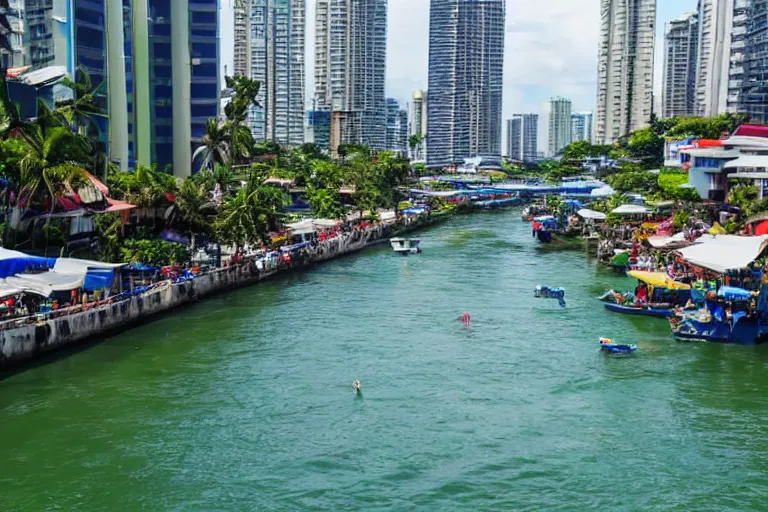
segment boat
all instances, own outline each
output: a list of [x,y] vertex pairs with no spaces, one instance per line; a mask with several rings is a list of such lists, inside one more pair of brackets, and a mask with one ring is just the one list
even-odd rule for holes
[[564,289],[545,286],[537,285],[534,291],[534,297],[539,298],[552,298],[557,299],[561,307],[565,307],[566,303],[564,297],[565,293]]
[[530,205],[524,208],[521,215],[521,220],[530,222],[537,216],[549,215],[549,211],[546,206],[533,204],[535,205]]
[[755,345],[764,341],[768,336],[768,318],[766,318],[766,307],[765,286],[758,292],[727,286],[723,286],[718,289],[716,296],[713,291],[705,297],[702,308],[694,311],[680,312],[669,318],[671,330],[674,338],[680,341],[702,341],[732,344]]
[[637,344],[619,344],[608,338],[600,338],[599,342],[602,350],[607,352],[614,353],[631,353],[637,350]]
[[625,305],[606,302],[604,305],[605,309],[614,312],[631,315],[645,316],[661,318],[667,318],[674,315],[674,308],[670,307],[647,305],[638,306],[634,305]]
[[391,238],[390,243],[392,248],[396,253],[405,255],[412,254],[416,254],[421,252],[421,249],[418,247],[420,243],[420,239],[412,238]]
[[620,294],[613,291],[606,292],[600,299],[607,310],[623,314],[661,318],[669,318],[675,314],[675,308],[686,304],[691,296],[691,285],[670,279],[664,272],[655,272],[634,270],[628,272],[629,276],[633,277],[648,287],[647,294],[639,299],[631,291]]
[[553,235],[557,230],[557,221],[555,217],[550,215],[546,215],[533,218],[532,230],[533,236],[537,238],[542,243],[551,243]]

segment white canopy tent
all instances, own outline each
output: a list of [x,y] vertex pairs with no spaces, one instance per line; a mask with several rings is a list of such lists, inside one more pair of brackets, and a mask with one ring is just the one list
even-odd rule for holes
[[606,185],[599,188],[594,189],[590,192],[590,196],[594,198],[604,197],[608,197],[613,195],[617,192],[613,188],[608,185]]
[[648,237],[648,241],[651,246],[655,248],[662,248],[675,243],[680,243],[685,241],[685,234],[682,232],[669,236],[660,236],[656,235]]
[[611,213],[622,215],[645,214],[650,213],[650,210],[646,207],[641,205],[631,204],[626,204],[613,209]]
[[703,235],[696,244],[679,250],[679,254],[687,261],[694,265],[721,273],[734,269],[743,269],[759,257],[768,244],[768,235],[749,237],[745,237],[730,235]]
[[605,220],[607,216],[604,213],[584,208],[577,211],[577,215],[587,220]]
[[50,271],[38,274],[21,274],[9,277],[5,280],[9,286],[20,288],[33,291],[47,297],[57,291],[67,291],[82,287],[85,280],[85,273],[79,274],[62,273]]

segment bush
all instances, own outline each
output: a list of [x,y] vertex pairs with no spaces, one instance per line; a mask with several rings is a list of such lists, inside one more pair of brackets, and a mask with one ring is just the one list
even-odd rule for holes
[[178,265],[189,261],[189,251],[187,247],[181,244],[168,242],[161,240],[145,240],[129,239],[125,241],[120,253],[123,260],[132,263],[141,263],[152,266]]

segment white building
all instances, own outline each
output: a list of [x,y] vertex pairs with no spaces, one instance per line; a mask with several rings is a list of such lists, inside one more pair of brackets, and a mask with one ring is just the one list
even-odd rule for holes
[[295,146],[304,143],[304,85],[305,5],[304,0],[249,0],[250,29],[249,46],[250,78],[261,82],[258,98],[260,106],[251,106],[248,121],[255,140],[272,140],[284,145]]
[[315,26],[315,86],[318,109],[333,111],[331,141],[338,144],[351,143],[365,144],[374,149],[386,149],[387,110],[385,96],[385,80],[387,33],[387,0],[371,0],[351,2],[347,0],[317,0]]
[[512,118],[507,120],[507,130],[506,151],[507,157],[513,160],[528,162],[537,160],[538,155],[537,151],[538,143],[538,114],[513,114]]
[[733,25],[734,0],[700,0],[698,7],[698,62],[695,85],[696,115],[707,117],[715,116],[726,111],[728,94],[731,50],[731,41]]
[[415,161],[424,161],[426,158],[427,126],[427,92],[418,89],[413,91],[410,107],[409,116],[408,136],[419,135],[422,139],[421,143],[417,145],[411,153],[410,158]]
[[571,133],[571,121],[572,105],[569,99],[558,97],[550,99],[549,125],[548,128],[548,156],[555,156],[566,146],[570,143]]
[[653,79],[656,0],[601,0],[601,30],[598,54],[598,86],[596,106],[595,141],[602,144],[614,142],[622,136],[647,125],[651,116],[653,103]]
[[570,123],[570,142],[585,140],[591,143],[593,135],[593,113],[590,111],[584,111],[571,114]]
[[662,85],[662,118],[670,118],[695,115],[695,84],[698,60],[698,36],[699,32],[697,12],[690,12],[677,19],[666,24],[665,33],[664,62]]

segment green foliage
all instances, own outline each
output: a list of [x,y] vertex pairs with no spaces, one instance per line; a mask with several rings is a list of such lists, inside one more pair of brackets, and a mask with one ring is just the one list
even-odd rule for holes
[[685,210],[679,210],[674,213],[673,220],[673,228],[677,231],[681,230],[682,228],[686,226],[690,218],[690,213]]
[[95,227],[98,238],[98,256],[99,260],[107,262],[116,263],[121,262],[121,251],[124,238],[120,214],[115,213],[96,215],[94,218]]
[[173,243],[162,240],[136,239],[129,239],[124,241],[123,246],[120,251],[120,257],[123,262],[137,263],[141,263],[152,266],[179,265],[189,261],[189,250],[184,244]]
[[648,193],[657,191],[657,176],[645,171],[630,171],[626,172],[620,172],[607,177],[607,183],[619,193],[627,193],[631,192],[638,193]]
[[306,189],[306,197],[312,209],[313,216],[317,218],[336,219],[343,217],[344,213],[338,194],[335,190],[329,189],[317,189],[311,186]]
[[716,117],[709,118],[693,117],[685,117],[669,120],[670,126],[666,132],[666,136],[671,138],[696,137],[707,139],[719,139],[725,134],[730,134],[740,124],[744,122],[745,118],[728,114],[723,114]]
[[680,187],[688,182],[688,174],[680,171],[666,170],[662,170],[658,177],[658,187],[662,199],[667,200],[681,200],[698,202],[700,199],[697,192],[693,189]]

